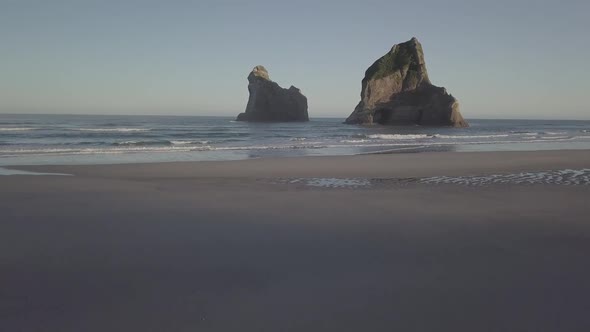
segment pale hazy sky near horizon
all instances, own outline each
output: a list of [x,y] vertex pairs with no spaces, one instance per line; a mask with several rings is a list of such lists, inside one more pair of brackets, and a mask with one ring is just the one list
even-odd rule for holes
[[308,97],[310,117],[347,117],[359,101],[361,80],[367,67],[396,44],[417,36],[423,45],[431,82],[446,88],[459,99],[465,118],[521,118],[590,119],[588,102],[590,66],[590,1],[518,1],[390,1],[276,1],[264,0],[238,1],[132,1],[126,0],[78,1],[56,0],[50,1],[0,0],[0,113],[151,114],[192,115],[236,115],[244,110],[248,97],[246,77],[254,65],[263,64],[269,71],[272,79],[285,87],[296,85]]

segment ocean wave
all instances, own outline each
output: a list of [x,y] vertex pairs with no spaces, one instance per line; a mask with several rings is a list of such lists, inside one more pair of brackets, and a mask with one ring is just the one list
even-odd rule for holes
[[493,138],[508,137],[511,135],[507,134],[501,134],[481,135],[446,135],[436,134],[432,136],[436,137],[434,138],[451,139],[464,139],[485,138]]
[[[215,147],[210,150],[220,151],[235,150],[289,150],[294,149],[292,150],[303,149],[319,149],[329,147],[328,145],[277,145],[275,146],[251,146],[229,147]],[[346,146],[341,146],[344,147]]]
[[355,139],[351,140],[341,140],[338,142],[343,143],[359,143],[372,142],[371,140],[363,139]]
[[176,152],[191,151],[191,148],[167,146],[156,147],[152,146],[121,146],[123,147],[101,148],[53,148],[33,149],[35,148],[27,149],[18,149],[0,150],[0,156],[38,155],[53,155],[57,154],[62,155],[99,154],[120,154],[142,152]]
[[550,135],[559,135],[568,134],[565,132],[552,132],[548,131],[550,132],[542,132],[539,134]]
[[280,150],[303,149],[320,149],[328,146],[322,145],[307,145],[247,146],[239,146],[215,147],[207,145],[201,146],[181,146],[143,145],[133,144],[133,141],[129,141],[127,145],[119,145],[108,148],[64,148],[58,147],[54,148],[6,149],[0,149],[0,156],[5,157],[9,156],[30,155],[71,155],[94,154],[108,154],[145,153],[186,152],[213,151],[237,151],[260,150]]
[[549,137],[544,139],[539,137],[525,137],[529,140],[484,140],[462,141],[459,143],[455,141],[436,141],[436,140],[416,142],[404,141],[381,141],[355,142],[360,144],[357,144],[325,145],[329,148],[337,148],[341,147],[345,148],[356,147],[364,148],[371,147],[400,147],[405,146],[414,148],[419,147],[455,146],[468,145],[484,145],[499,144],[538,143],[561,142],[569,141],[577,139],[588,139],[590,136],[577,136],[575,137],[569,137],[563,138]]
[[177,132],[179,133],[171,132],[166,134],[167,137],[172,138],[179,140],[198,139],[208,140],[209,139],[227,139],[231,138],[234,139],[247,138],[251,136],[251,133],[237,132],[232,133],[220,132],[203,132],[195,131],[193,132]]
[[161,145],[171,145],[173,144],[169,141],[165,140],[158,141],[160,140],[148,141],[142,141],[130,140],[128,141],[116,142],[111,145],[116,146],[140,146]]
[[207,144],[210,142],[208,141],[181,140],[127,140],[129,141],[116,142],[111,145],[116,146],[143,146],[162,145],[166,146],[175,145],[200,145]]
[[177,145],[183,145],[200,144],[208,144],[211,142],[206,140],[200,141],[182,140],[173,140],[168,142],[172,143],[170,144]]
[[432,138],[433,136],[434,135],[424,134],[372,134],[370,135],[365,135],[366,138],[376,139],[391,140],[408,140],[413,139]]
[[23,127],[0,127],[0,131],[27,131],[36,130],[39,128]]
[[295,138],[291,138],[290,141],[304,141],[308,138],[302,137],[293,137]]
[[[296,150],[333,148],[340,149],[354,148],[411,149],[429,147],[440,147],[458,145],[476,145],[526,143],[539,143],[564,142],[574,140],[589,140],[590,136],[545,136],[537,137],[529,136],[516,140],[488,140],[484,139],[462,140],[458,142],[454,140],[439,140],[435,139],[416,142],[409,140],[374,140],[368,139],[342,140],[337,143],[323,142],[309,142],[296,144],[250,145],[213,146],[207,141],[192,141],[188,140],[180,141],[154,140],[150,141],[132,140],[118,142],[105,145],[88,147],[76,146],[28,147],[9,145],[2,145],[0,149],[0,157],[31,155],[78,155],[101,154],[150,153],[182,152],[231,151],[280,150]],[[96,145],[96,142],[89,142]]]
[[[176,141],[174,140],[169,142],[174,145],[189,145],[194,143],[191,141]],[[202,142],[206,142],[208,141],[204,141]]]
[[509,137],[509,134],[501,134],[479,135],[455,135],[433,134],[373,134],[369,135],[363,135],[363,138],[377,139],[386,140],[404,140],[427,139],[437,138],[440,139],[469,139],[490,138],[494,138]]
[[71,129],[76,131],[97,132],[144,132],[152,130],[148,128],[74,128],[76,129]]

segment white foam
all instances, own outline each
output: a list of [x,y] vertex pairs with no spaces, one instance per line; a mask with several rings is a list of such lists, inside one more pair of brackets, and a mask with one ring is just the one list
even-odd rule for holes
[[124,141],[115,143],[117,145],[135,145],[140,143],[140,141],[137,141],[132,140],[128,141]]
[[183,145],[200,144],[207,144],[211,142],[205,140],[203,141],[191,141],[173,140],[169,142],[173,144],[174,145]]
[[28,131],[35,130],[38,128],[22,127],[0,127],[0,131]]
[[192,151],[212,151],[216,149],[208,145],[204,145],[204,146],[197,147],[193,147],[189,150]]
[[476,186],[499,185],[553,185],[576,186],[590,186],[590,169],[563,169],[561,170],[554,170],[501,174],[457,176],[440,176],[421,178],[283,178],[273,179],[269,182],[273,184],[294,185],[301,185],[313,187],[328,188],[348,188],[355,189],[413,183],[436,185],[455,185]]
[[372,140],[360,139],[356,139],[358,140],[342,140],[338,142],[345,143],[359,143],[372,142]]
[[422,134],[374,134],[372,135],[367,135],[367,137],[373,139],[394,140],[408,140],[415,139],[430,138],[434,137],[432,135]]
[[38,155],[74,155],[97,154],[116,154],[146,152],[179,152],[202,151],[230,151],[267,150],[311,149],[318,149],[328,147],[324,145],[313,145],[309,144],[301,145],[254,146],[237,146],[215,147],[208,145],[197,145],[183,144],[175,146],[165,145],[137,145],[137,141],[118,142],[116,146],[105,148],[55,148],[33,149],[0,149],[0,156]]
[[74,155],[97,154],[116,154],[140,152],[164,152],[187,151],[191,151],[192,147],[155,146],[140,146],[128,145],[130,146],[125,146],[109,148],[85,148],[81,149],[69,148],[59,148],[37,149],[18,149],[0,150],[0,156],[38,155]]
[[160,141],[156,140],[148,140],[144,141],[132,140],[117,142],[113,143],[113,145],[118,146],[145,146],[164,145],[162,146],[171,145],[180,145],[184,146],[193,145],[199,145],[208,144],[210,141],[196,141],[184,140],[186,141],[178,140],[171,140],[173,141],[163,140]]
[[152,129],[142,128],[75,128],[77,129],[72,129],[78,131],[99,132],[144,132],[149,131]]
[[[252,146],[230,147],[213,147],[210,149],[217,150],[277,150],[300,149],[317,149],[331,147],[327,145],[320,145],[307,144],[303,145],[288,145],[266,146]],[[338,146],[341,147],[347,147],[345,146]]]
[[[364,139],[341,140],[336,144],[323,144],[324,142],[302,142],[295,144],[262,145],[242,146],[211,146],[209,141],[192,141],[188,140],[166,141],[151,141],[143,142],[139,140],[130,140],[113,144],[107,147],[71,147],[31,148],[8,145],[0,146],[0,157],[10,157],[26,155],[76,155],[101,154],[148,153],[215,151],[282,150],[312,149],[333,148],[337,149],[356,148],[379,148],[383,150],[390,148],[404,149],[405,148],[412,149],[416,148],[454,146],[458,143],[453,140],[422,140],[416,142],[408,139],[396,140],[374,140]],[[525,143],[535,143],[562,142],[574,140],[589,140],[590,136],[563,137],[556,136],[537,137],[531,136],[523,137],[519,140],[512,139],[504,140],[469,140],[461,141],[461,144],[470,145]],[[425,135],[413,135],[422,137]],[[409,137],[407,134],[402,137]]]
[[437,138],[448,139],[463,139],[484,138],[493,138],[507,137],[511,136],[507,134],[503,134],[483,135],[446,135],[436,134],[433,136]]
[[188,145],[194,143],[191,141],[177,141],[174,140],[170,141],[172,144],[177,145]]

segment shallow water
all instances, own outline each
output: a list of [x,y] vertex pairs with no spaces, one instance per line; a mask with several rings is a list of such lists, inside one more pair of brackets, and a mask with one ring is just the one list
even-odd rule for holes
[[565,185],[569,186],[590,185],[590,169],[580,169],[578,170],[568,169],[562,170],[552,170],[537,172],[524,172],[512,174],[496,174],[480,176],[442,176],[423,178],[417,182],[428,184],[454,184],[472,186],[483,186],[497,184],[528,184],[526,185],[537,184]]
[[342,124],[342,119],[313,119],[307,123],[247,123],[234,121],[229,117],[126,116],[23,115],[5,115],[0,115],[0,165],[39,164],[83,164],[215,160],[232,160],[265,157],[311,156],[326,155],[346,155],[385,152],[458,151],[492,151],[570,149],[590,149],[590,121],[504,120],[469,120],[471,127],[463,129],[422,127],[391,127],[377,126],[367,127]]
[[38,172],[26,171],[20,170],[8,169],[1,167],[0,168],[0,176],[24,175],[35,175],[39,176],[43,175],[50,176],[71,176],[71,174],[57,173],[48,173]]

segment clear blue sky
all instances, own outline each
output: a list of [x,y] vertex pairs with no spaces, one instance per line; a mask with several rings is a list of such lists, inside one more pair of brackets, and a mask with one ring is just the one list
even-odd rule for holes
[[460,100],[463,114],[468,118],[557,118],[590,119],[590,0],[539,1],[412,1],[282,1],[278,0],[218,1],[40,0],[0,0],[0,113],[179,114],[208,115],[235,115],[244,110],[248,98],[246,77],[253,66],[260,64],[266,66],[272,79],[284,86],[296,85],[308,97],[311,116],[348,116],[359,100],[360,84],[365,69],[394,45],[415,36],[423,43],[430,77],[434,84],[444,86]]

